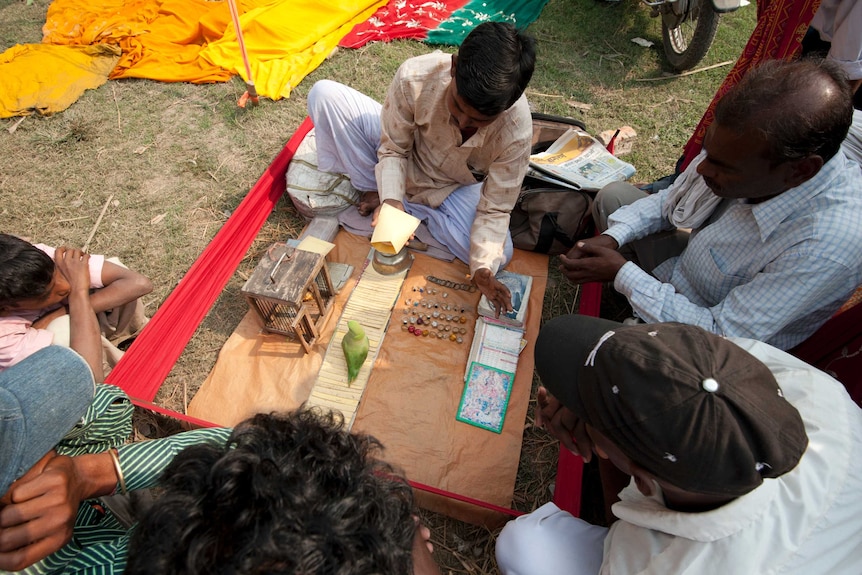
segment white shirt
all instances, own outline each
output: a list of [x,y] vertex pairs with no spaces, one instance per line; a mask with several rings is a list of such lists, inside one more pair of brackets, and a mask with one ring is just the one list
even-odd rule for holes
[[833,575],[862,573],[862,410],[852,402],[840,383],[797,359],[766,344],[743,338],[728,338],[765,363],[775,376],[786,398],[800,411],[809,439],[809,445],[797,468],[780,477],[766,480],[757,489],[711,512],[687,513],[669,510],[656,498],[646,498],[632,484],[620,493],[622,501],[613,506],[613,513],[621,519],[614,524],[605,540],[601,574],[766,574]]
[[811,22],[811,26],[819,32],[822,40],[832,42],[827,58],[836,62],[845,72],[850,80],[862,79],[862,3],[858,0],[822,0],[820,5]]

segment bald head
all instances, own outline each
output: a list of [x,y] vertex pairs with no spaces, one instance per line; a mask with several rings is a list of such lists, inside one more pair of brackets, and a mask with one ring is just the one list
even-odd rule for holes
[[762,134],[768,143],[769,159],[775,164],[816,155],[827,161],[837,153],[851,124],[853,111],[851,90],[845,74],[831,62],[807,59],[793,62],[779,60],[767,61],[751,71],[718,102],[715,111],[715,123],[740,134],[753,130]]

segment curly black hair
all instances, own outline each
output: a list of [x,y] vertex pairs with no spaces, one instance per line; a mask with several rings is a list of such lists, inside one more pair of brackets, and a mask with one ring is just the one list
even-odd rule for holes
[[536,58],[536,40],[508,23],[496,22],[485,22],[476,27],[464,40],[459,48],[455,69],[455,80],[458,93],[471,106],[484,115],[493,116],[501,113],[513,105],[523,94],[533,74]]
[[23,299],[35,298],[46,294],[50,287],[53,280],[55,265],[53,260],[45,253],[28,242],[12,235],[0,233],[0,310]]
[[412,572],[413,502],[411,487],[388,465],[373,457],[382,446],[374,437],[346,432],[342,416],[305,408],[283,416],[259,414],[237,426],[225,446],[197,445],[180,452],[165,471],[160,483],[163,492],[132,532],[127,574],[246,574],[287,573],[309,575],[407,574]]

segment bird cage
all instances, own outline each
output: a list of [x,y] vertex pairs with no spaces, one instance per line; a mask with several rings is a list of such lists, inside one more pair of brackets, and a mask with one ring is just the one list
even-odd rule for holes
[[293,248],[283,243],[276,243],[269,248],[244,286],[241,291],[262,321],[264,331],[287,335],[299,341],[306,353],[310,353],[310,347],[319,335],[323,323],[332,304],[335,292],[324,257],[320,254]]

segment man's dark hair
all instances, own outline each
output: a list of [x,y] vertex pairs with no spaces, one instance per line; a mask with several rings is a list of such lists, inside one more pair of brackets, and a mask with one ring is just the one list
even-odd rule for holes
[[458,93],[471,106],[484,115],[494,116],[503,112],[515,103],[522,95],[533,74],[536,56],[535,39],[519,31],[512,24],[497,22],[486,22],[476,27],[463,41],[459,49],[455,69],[455,80]]
[[769,158],[773,165],[818,154],[826,162],[838,152],[852,122],[853,109],[851,92],[846,76],[838,66],[827,60],[805,59],[793,62],[778,60],[768,61],[751,70],[729,91],[720,99],[715,109],[715,122],[726,128],[742,133],[751,130],[762,133],[770,147]]
[[372,457],[382,446],[374,437],[346,432],[342,416],[302,408],[285,416],[260,414],[236,427],[225,446],[199,445],[182,450],[164,472],[160,485],[163,491],[135,529],[130,542],[127,574],[246,574],[269,573],[355,575],[376,573],[411,574],[414,529],[412,492],[406,481],[395,474],[390,466]]
[[49,290],[53,279],[55,265],[53,260],[45,253],[28,242],[10,234],[0,234],[0,310],[21,300],[42,296]]

